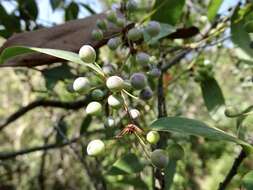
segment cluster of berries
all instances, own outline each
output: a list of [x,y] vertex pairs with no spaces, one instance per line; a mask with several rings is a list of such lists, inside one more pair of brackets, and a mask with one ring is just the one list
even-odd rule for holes
[[[91,96],[93,101],[88,104],[85,110],[88,115],[98,116],[103,112],[101,101],[106,100],[107,104],[113,109],[117,109],[124,107],[129,116],[130,124],[128,124],[126,128],[122,130],[121,135],[128,133],[133,133],[142,137],[144,131],[138,127],[134,121],[138,119],[141,114],[139,110],[134,108],[132,109],[128,108],[127,102],[125,100],[124,94],[130,94],[125,90],[129,88],[139,92],[139,98],[145,101],[150,100],[154,94],[148,84],[147,76],[142,72],[136,72],[131,75],[129,79],[125,79],[121,76],[111,74],[111,72],[106,72],[111,69],[106,65],[102,68],[98,67],[104,74],[104,81],[103,88],[106,88],[109,93],[105,93],[102,89],[98,88],[91,90],[92,88],[90,80],[86,77],[78,77],[73,83],[73,90],[80,93],[89,93]],[[160,33],[161,27],[159,22],[154,21],[150,21],[145,27],[135,27],[130,29],[124,33],[120,33],[119,35],[108,40],[107,45],[110,49],[114,51],[122,45],[123,46],[130,43],[132,46],[136,42],[143,39],[144,30],[150,37],[155,37]],[[116,12],[111,11],[107,13],[106,19],[97,19],[97,26],[99,28],[92,31],[92,37],[96,40],[102,40],[104,37],[104,31],[108,30],[108,26],[113,24],[118,27],[125,27],[127,23],[126,19],[118,17]],[[167,165],[169,160],[167,151],[160,149],[156,149],[149,156],[153,165],[159,168],[163,168]],[[93,64],[96,60],[96,52],[92,46],[88,45],[83,45],[79,51],[79,57],[83,62]],[[105,144],[101,139],[95,139],[90,142],[87,147],[87,154],[93,156],[97,156],[104,152]],[[151,57],[146,52],[134,52],[132,56],[134,57],[136,63],[140,65],[146,65],[150,64]],[[160,136],[157,131],[149,131],[143,140],[153,145],[158,143]],[[106,127],[113,127],[117,124],[113,118],[109,116],[104,123]],[[153,77],[159,77],[161,73],[158,68],[152,67],[148,74]],[[136,10],[136,3],[133,1],[129,1],[126,5],[127,10],[130,11]]]

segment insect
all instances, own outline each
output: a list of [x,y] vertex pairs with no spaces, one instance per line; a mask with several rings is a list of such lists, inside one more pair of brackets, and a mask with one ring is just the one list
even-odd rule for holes
[[122,130],[116,137],[116,138],[120,138],[127,134],[139,133],[143,133],[143,130],[135,125],[133,124],[129,124],[123,129]]

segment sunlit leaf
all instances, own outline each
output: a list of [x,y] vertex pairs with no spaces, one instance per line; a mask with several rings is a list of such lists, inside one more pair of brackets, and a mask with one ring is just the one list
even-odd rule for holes
[[221,140],[233,142],[249,148],[249,146],[251,150],[251,145],[248,144],[248,143],[241,140],[236,137],[221,130],[217,128],[211,127],[210,127],[206,124],[203,122],[193,119],[186,118],[182,117],[165,117],[157,120],[152,123],[150,127],[154,130],[162,131],[175,132],[179,133],[184,134],[199,136],[207,138],[214,140]]
[[86,66],[95,71],[101,75],[104,76],[103,72],[98,67],[93,64],[86,63],[84,62],[80,59],[78,54],[71,52],[62,50],[45,48],[28,47],[24,46],[11,46],[13,47],[5,48],[0,57],[0,64],[2,64],[9,59],[13,58],[16,56],[28,53],[32,53],[36,52],[45,54],[49,55],[65,60],[75,63],[80,64],[84,66]]
[[231,19],[231,28],[232,40],[236,47],[237,48],[235,52],[236,54],[240,59],[252,62],[253,49],[250,47],[250,43],[252,40],[252,39],[247,31],[246,31],[244,26],[245,26],[244,14],[240,12],[240,8],[238,7],[234,13]]
[[155,3],[153,10],[154,8],[155,14],[150,18],[153,20],[157,20],[157,21],[173,25],[175,25],[179,20],[183,11],[184,6],[185,4],[185,0],[156,0]]
[[213,21],[215,17],[216,16],[219,9],[223,1],[224,0],[211,0],[208,6],[208,19],[211,21]]

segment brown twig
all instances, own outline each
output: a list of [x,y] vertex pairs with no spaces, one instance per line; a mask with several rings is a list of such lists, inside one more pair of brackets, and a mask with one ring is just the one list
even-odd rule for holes
[[[41,159],[39,172],[38,177],[38,182],[40,190],[44,190],[46,189],[45,186],[45,175],[44,171],[45,173],[46,158],[48,151],[46,150],[44,150],[42,156],[41,154]],[[48,145],[47,144],[50,138],[53,134],[53,131],[51,131],[50,134],[45,137],[44,138],[44,145]]]
[[0,125],[0,131],[4,129],[5,127],[19,118],[31,110],[37,107],[53,107],[57,108],[70,109],[74,110],[79,109],[85,106],[89,102],[89,98],[88,97],[84,97],[86,98],[79,100],[70,102],[66,102],[55,100],[46,100],[44,99],[36,100],[21,108],[8,117],[4,123]]
[[161,69],[162,72],[165,72],[172,67],[177,64],[189,53],[194,49],[188,48],[183,50],[175,56],[172,60],[162,66]]
[[39,151],[46,151],[51,149],[60,148],[69,145],[69,144],[77,142],[80,138],[81,137],[77,137],[72,139],[67,142],[62,143],[60,144],[58,143],[50,144],[39,146],[34,147],[21,150],[14,152],[1,152],[0,155],[0,160],[4,160],[16,158],[16,157],[32,153]]
[[[83,137],[85,136],[81,135],[80,136],[70,139],[69,142],[57,143],[49,144],[45,144],[40,146],[36,146],[31,148],[26,148],[18,151],[10,152],[0,152],[0,160],[4,160],[16,158],[16,157],[25,155],[40,151],[45,151],[58,148],[61,148],[77,142]],[[98,130],[89,131],[91,132],[86,132],[85,135],[86,137],[93,134],[100,133],[104,131],[104,129],[96,129]]]

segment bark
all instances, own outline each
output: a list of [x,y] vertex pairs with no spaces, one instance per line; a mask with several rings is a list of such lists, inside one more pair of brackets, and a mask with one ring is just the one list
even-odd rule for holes
[[[34,31],[15,34],[8,39],[7,40],[0,49],[0,54],[6,48],[13,46],[28,46],[44,48],[50,48],[57,49],[66,50],[74,52],[78,52],[78,51],[82,45],[87,44],[92,45],[96,49],[104,45],[111,36],[121,31],[123,28],[118,28],[111,26],[109,30],[104,33],[105,38],[101,41],[97,41],[93,40],[91,34],[92,30],[96,28],[96,22],[98,18],[103,19],[106,15],[103,13],[94,15],[81,19],[70,21],[60,25],[49,28],[39,29]],[[31,53],[33,54],[21,55],[7,61],[3,64],[0,67],[14,67],[21,66],[30,67],[48,64],[50,64],[61,61],[60,59],[50,56],[44,54],[36,53]]]

